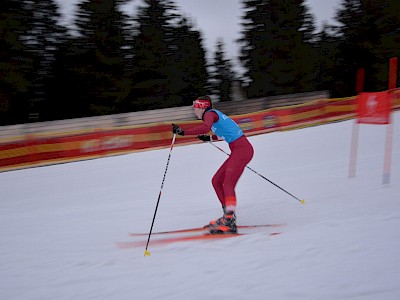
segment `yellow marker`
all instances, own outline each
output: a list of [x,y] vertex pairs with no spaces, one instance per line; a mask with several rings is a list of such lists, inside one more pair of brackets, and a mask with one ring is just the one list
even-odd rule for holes
[[304,199],[299,201],[302,202],[300,203],[305,204],[305,200]]
[[144,251],[144,256],[150,256],[150,252],[147,250]]

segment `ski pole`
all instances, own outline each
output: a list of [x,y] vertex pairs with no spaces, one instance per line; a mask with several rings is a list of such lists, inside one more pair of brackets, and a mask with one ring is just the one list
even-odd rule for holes
[[173,137],[167,162],[165,170],[163,177],[161,186],[157,201],[157,202],[153,218],[151,225],[150,231],[148,237],[147,244],[146,242],[146,247],[144,252],[144,256],[150,256],[150,252],[148,251],[148,247],[150,240],[151,235],[155,219],[159,204],[162,192],[163,187],[167,172],[171,156],[171,154],[174,144],[176,138],[176,134],[174,134]]
[[[253,172],[259,176],[275,186],[291,196],[292,197],[299,201],[300,203],[304,204],[305,202],[305,200],[302,200],[298,198],[281,187],[270,180],[253,169],[246,165],[246,168]],[[222,152],[229,156],[229,154],[219,147],[217,146],[212,142],[210,142],[211,145],[218,149]]]

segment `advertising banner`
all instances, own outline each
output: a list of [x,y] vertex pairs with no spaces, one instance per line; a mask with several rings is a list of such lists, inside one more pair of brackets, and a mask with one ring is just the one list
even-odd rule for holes
[[[168,147],[171,142],[172,135],[171,128],[171,122],[162,122],[131,126],[103,128],[94,128],[72,132],[61,132],[50,128],[45,132],[30,133],[25,135],[20,135],[11,139],[0,140],[0,172],[10,170],[90,159],[123,154],[152,149]],[[349,119],[357,116],[358,97],[353,97],[338,99],[321,99],[297,105],[272,108],[247,114],[231,116],[248,136],[278,131],[290,130]],[[374,98],[362,97],[361,102],[364,108],[360,109],[358,113],[362,118],[361,120],[381,124],[388,122],[388,106],[387,99],[378,93],[374,93]],[[195,136],[177,136],[175,144],[179,145],[201,143]],[[197,127],[202,121],[181,121],[177,123],[185,128]],[[390,95],[393,99],[393,107],[399,107],[400,91],[392,90]]]
[[363,124],[389,124],[390,120],[391,102],[391,98],[388,92],[384,91],[385,92],[365,93],[361,93],[358,97],[357,122]]

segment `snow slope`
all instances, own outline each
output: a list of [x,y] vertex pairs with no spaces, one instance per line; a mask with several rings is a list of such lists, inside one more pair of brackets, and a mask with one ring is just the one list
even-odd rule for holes
[[[53,299],[231,299],[307,299],[396,300],[400,298],[400,112],[394,115],[394,134],[391,184],[381,185],[386,126],[361,125],[360,130],[357,176],[349,180],[348,173],[352,121],[338,123],[299,130],[249,137],[256,151],[250,166],[291,193],[307,201],[304,205],[247,169],[237,187],[239,224],[257,224],[284,223],[288,225],[278,228],[267,228],[251,234],[218,241],[189,242],[160,246],[148,246],[152,256],[144,257],[144,248],[119,249],[115,243],[148,239],[127,236],[129,232],[148,232],[150,227],[167,160],[169,149],[158,150],[68,164],[0,173],[0,299]],[[187,146],[174,147],[153,231],[201,226],[222,213],[211,186],[211,177],[227,156],[207,143]],[[268,236],[272,231],[280,231],[282,235]],[[223,141],[217,146],[228,149]]]

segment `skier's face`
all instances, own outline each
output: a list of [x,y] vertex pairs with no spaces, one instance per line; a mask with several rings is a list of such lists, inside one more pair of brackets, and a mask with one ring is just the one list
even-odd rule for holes
[[198,108],[194,108],[194,113],[199,120],[202,119],[203,114],[205,110],[205,109]]

